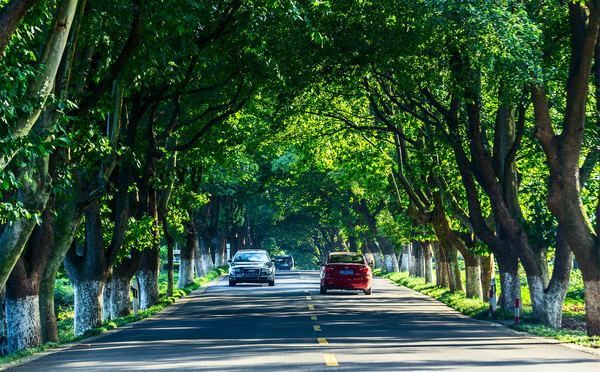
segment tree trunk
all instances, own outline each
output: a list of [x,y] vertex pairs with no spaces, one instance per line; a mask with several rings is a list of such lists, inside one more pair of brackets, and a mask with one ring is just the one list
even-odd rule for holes
[[5,289],[0,291],[0,356],[5,356],[9,354],[8,352],[7,331],[5,300]]
[[402,272],[409,272],[410,267],[411,263],[411,251],[410,253],[411,248],[411,244],[405,244],[407,245],[403,245],[403,248],[401,256],[401,266],[400,268]]
[[152,247],[148,247],[144,249],[140,268],[136,274],[140,284],[140,309],[147,309],[158,303],[160,299],[159,286],[159,255],[160,249],[158,245],[158,234],[155,233],[155,241]]
[[521,299],[521,284],[519,272],[518,260],[511,255],[507,255],[495,254],[496,262],[497,260],[500,279],[500,292],[498,304],[503,311],[514,311],[515,307],[515,302],[517,298]]
[[[21,186],[18,192],[17,202],[24,204],[25,208],[32,214],[41,213],[44,211],[52,189],[51,180],[48,170],[49,158],[42,158],[30,169],[21,168],[16,172],[21,182]],[[36,224],[35,219],[25,217],[14,221],[9,221],[6,225],[0,236],[0,289],[4,288],[7,280],[27,243],[28,240]]]
[[100,327],[103,320],[103,292],[108,276],[102,227],[99,201],[95,200],[89,207],[85,215],[85,246],[78,249],[77,244],[73,245],[64,262],[66,271],[73,284],[75,296],[75,318],[74,327],[75,335],[81,335],[89,329]]
[[54,195],[51,195],[42,216],[42,224],[35,227],[32,233],[25,252],[20,257],[7,282],[6,291],[6,302],[8,349],[10,353],[38,346],[42,343],[42,334],[39,307],[39,292],[42,277],[48,257],[54,246],[53,232],[54,224]]
[[204,266],[204,272],[206,273],[214,268],[214,266],[210,248],[211,247],[210,243],[212,239],[206,230],[202,235],[201,239],[199,240],[200,246],[200,255],[202,259],[202,262]]
[[132,278],[138,270],[141,263],[142,252],[138,250],[134,250],[129,258],[124,258],[113,267],[113,272],[112,272],[110,305],[111,313],[110,318],[113,319],[129,315],[131,314],[131,308],[130,291]]
[[399,271],[399,267],[394,248],[391,242],[388,238],[384,237],[379,237],[377,238],[383,257],[383,261],[384,267],[386,272],[390,273]]
[[348,247],[351,253],[352,252],[358,252],[357,236],[349,236],[348,239]]
[[105,282],[101,281],[83,280],[85,281],[74,281],[73,283],[75,302],[74,332],[76,336],[84,334],[87,330],[100,327],[102,325],[103,293]]
[[110,279],[105,283],[103,294],[103,298],[102,305],[103,303],[102,314],[102,318],[103,322],[112,319],[112,304],[111,300],[112,294],[112,278],[108,278]]
[[111,295],[109,299],[110,303],[110,319],[114,319],[130,315],[131,313],[131,301],[130,297],[131,289],[131,279],[128,275],[127,277],[113,277],[111,284]]
[[449,278],[448,263],[444,251],[438,241],[434,245],[434,252],[436,263],[436,284],[441,287],[448,288],[450,284],[449,282]]
[[160,257],[160,232],[158,224],[156,190],[152,189],[149,194],[149,200],[148,209],[151,215],[154,219],[152,230],[153,239],[150,247],[146,247],[143,251],[141,264],[136,276],[140,284],[140,309],[146,309],[158,303],[160,296],[159,289]]
[[586,302],[586,316],[587,332],[589,336],[596,335],[600,335],[600,280],[584,280],[584,287]]
[[417,277],[423,277],[425,268],[425,264],[424,257],[422,249],[421,242],[416,240],[412,240],[411,258],[412,264],[410,268],[409,275]]
[[140,309],[142,310],[147,309],[158,303],[160,299],[159,286],[159,267],[158,263],[159,257],[159,250],[156,246],[150,248],[146,248],[143,253],[142,263],[139,270],[136,274],[136,276],[140,284]]
[[40,286],[40,317],[42,321],[42,332],[44,341],[58,342],[58,332],[56,328],[56,318],[54,308],[54,287],[57,274],[71,248],[88,206],[95,200],[105,193],[108,185],[106,181],[110,176],[113,167],[107,164],[103,168],[103,173],[96,174],[90,182],[83,181],[79,174],[74,178],[75,182],[71,191],[72,197],[62,202],[57,208],[56,222],[54,226],[54,249],[50,252]]
[[185,244],[180,251],[179,277],[178,280],[178,288],[183,288],[194,283],[194,254],[197,249],[199,250],[198,237],[195,229],[191,222],[186,225],[186,240]]
[[451,244],[445,247],[440,242],[438,256],[439,261],[437,266],[440,271],[439,281],[440,279],[444,287],[448,287],[451,292],[455,292],[464,290],[462,282],[460,268],[458,262],[458,250]]
[[382,257],[380,249],[378,245],[373,240],[369,238],[367,242],[367,244],[369,248],[369,250],[372,254],[374,262],[374,266],[377,268],[381,268],[384,269]]
[[[375,258],[369,247],[367,243],[362,243],[361,248],[361,250],[367,261],[375,267]],[[323,258],[325,259],[321,259],[320,262],[324,262],[326,259],[326,257]]]
[[445,250],[446,257],[448,265],[449,281],[449,287],[452,292],[464,291],[463,283],[462,283],[460,267],[458,261],[458,250],[453,247]]
[[216,236],[213,240],[215,249],[214,248],[215,256],[215,267],[219,267],[227,265],[226,254],[226,235],[223,230],[223,228],[219,228]]
[[170,234],[168,230],[168,224],[166,218],[163,218],[162,223],[163,221],[163,235],[167,244],[167,257],[168,261],[167,265],[168,267],[167,282],[167,291],[166,295],[169,297],[173,295],[174,279],[174,265],[173,261],[174,249],[174,241]]
[[57,323],[54,306],[54,292],[56,277],[83,218],[83,212],[78,209],[75,205],[76,203],[72,202],[65,208],[60,208],[55,226],[55,248],[50,254],[42,279],[40,286],[40,316],[42,323],[42,334],[44,342],[58,342],[58,336]]
[[203,255],[200,248],[200,241],[198,241],[194,246],[194,269],[197,277],[202,277],[206,276],[206,267],[203,259]]
[[489,294],[491,289],[492,284],[492,280],[495,276],[494,265],[494,261],[493,254],[489,254],[484,256],[480,256],[481,273],[482,293],[482,298],[484,302],[489,302],[490,298]]
[[465,261],[466,281],[466,296],[469,298],[475,298],[482,299],[482,293],[481,270],[479,256],[473,255],[469,254],[463,257]]
[[422,246],[425,264],[425,270],[424,277],[426,282],[429,283],[433,283],[434,281],[433,272],[432,253],[431,242],[422,242]]
[[558,328],[562,327],[562,310],[564,302],[569,286],[569,278],[573,263],[572,254],[571,250],[566,241],[562,232],[563,229],[559,226],[556,242],[555,263],[555,267],[551,277],[548,282],[546,278],[539,276],[527,276],[533,308],[533,321],[550,327]]
[[6,319],[8,327],[7,331],[8,349],[8,353],[10,354],[40,345],[42,341],[39,314],[39,298],[36,294],[35,296],[30,296],[14,298],[6,298]]

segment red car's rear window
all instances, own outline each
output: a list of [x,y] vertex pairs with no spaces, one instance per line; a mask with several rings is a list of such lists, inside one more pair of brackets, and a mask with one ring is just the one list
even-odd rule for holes
[[332,255],[331,257],[330,255],[329,263],[364,263],[363,257],[358,255]]

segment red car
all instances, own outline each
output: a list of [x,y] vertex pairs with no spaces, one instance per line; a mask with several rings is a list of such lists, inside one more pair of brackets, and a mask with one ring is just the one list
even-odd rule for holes
[[362,254],[351,252],[331,252],[325,264],[319,263],[322,267],[320,277],[320,294],[326,294],[329,289],[356,290],[362,290],[367,295],[372,294],[372,270],[368,263]]

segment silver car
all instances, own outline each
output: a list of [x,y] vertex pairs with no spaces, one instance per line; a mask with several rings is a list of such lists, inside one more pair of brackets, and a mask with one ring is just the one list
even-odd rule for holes
[[243,250],[237,252],[232,260],[228,260],[229,266],[229,286],[234,286],[238,283],[268,283],[270,287],[275,285],[275,269],[274,264],[267,252],[263,250]]

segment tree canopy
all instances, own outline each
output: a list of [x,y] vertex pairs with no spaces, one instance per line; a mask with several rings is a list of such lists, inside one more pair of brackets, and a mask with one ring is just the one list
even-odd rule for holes
[[[96,286],[95,311],[76,309],[76,333],[82,333],[102,319],[102,294],[117,314],[119,283],[141,278],[147,307],[156,300],[159,251],[179,246],[196,259],[195,272],[226,263],[224,247],[268,249],[272,254],[295,253],[300,267],[310,268],[332,250],[361,251],[386,271],[399,271],[405,245],[423,246],[423,257],[435,256],[438,281],[474,297],[486,297],[480,256],[494,254],[502,286],[501,307],[509,308],[520,295],[520,266],[526,271],[535,320],[548,325],[561,324],[556,310],[563,303],[574,253],[586,285],[588,334],[600,334],[600,259],[598,235],[598,119],[600,75],[598,36],[600,5],[597,1],[542,2],[441,0],[375,1],[268,0],[170,1],[3,0],[0,4],[0,227],[0,283],[7,288],[7,300],[39,296],[42,318],[33,322],[35,339],[53,339],[53,282],[63,263],[76,288]],[[466,262],[466,287],[459,273],[458,256]],[[11,351],[23,348],[22,339],[9,341]]]

